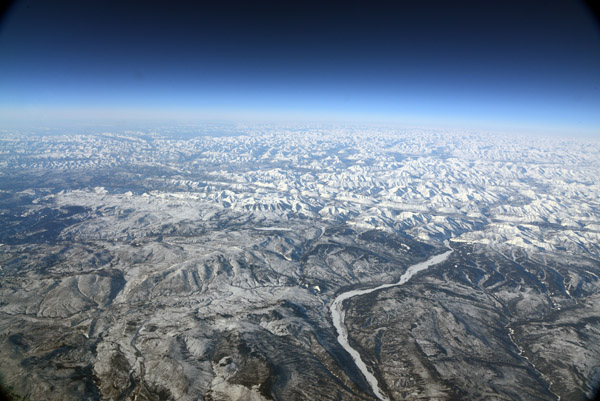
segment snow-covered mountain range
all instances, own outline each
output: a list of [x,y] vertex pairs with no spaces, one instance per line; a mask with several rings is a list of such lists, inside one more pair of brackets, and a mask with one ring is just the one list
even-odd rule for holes
[[[384,284],[398,279],[407,267],[445,249],[442,241],[451,240],[456,251],[451,259],[400,289],[387,289],[348,301],[347,321],[350,337],[390,398],[451,397],[515,399],[510,386],[533,389],[521,399],[582,399],[591,395],[600,371],[600,323],[594,301],[600,292],[600,142],[569,139],[382,128],[332,127],[262,127],[246,127],[241,135],[173,137],[162,133],[133,132],[51,136],[0,134],[0,326],[0,354],[6,362],[0,373],[14,394],[38,398],[54,387],[57,399],[204,399],[208,400],[373,399],[373,393],[345,350],[338,343],[328,310],[336,295],[349,288]],[[461,369],[450,369],[441,354],[462,366],[471,354],[484,375],[467,380]],[[583,348],[586,352],[562,367],[552,358],[564,358]],[[556,333],[552,339],[532,335],[543,325]],[[393,356],[398,347],[414,350],[409,359]],[[399,314],[399,306],[413,310],[409,317]],[[415,330],[436,330],[437,334],[415,335]],[[411,327],[402,323],[421,315]],[[576,347],[563,352],[557,343]]]

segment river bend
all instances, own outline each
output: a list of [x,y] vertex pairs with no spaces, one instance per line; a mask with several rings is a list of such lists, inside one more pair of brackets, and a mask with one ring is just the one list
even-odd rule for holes
[[370,370],[369,370],[358,352],[350,346],[348,339],[348,333],[344,324],[345,312],[343,309],[343,302],[348,299],[358,296],[368,294],[383,289],[403,285],[418,272],[425,270],[431,266],[441,263],[447,260],[453,250],[449,245],[449,241],[445,241],[445,245],[450,248],[447,252],[434,256],[427,260],[410,266],[400,278],[398,282],[394,283],[384,284],[373,288],[347,291],[337,296],[333,302],[330,308],[333,324],[338,334],[337,340],[344,349],[349,353],[371,387],[375,395],[382,401],[388,401],[389,399],[379,387],[378,381]]

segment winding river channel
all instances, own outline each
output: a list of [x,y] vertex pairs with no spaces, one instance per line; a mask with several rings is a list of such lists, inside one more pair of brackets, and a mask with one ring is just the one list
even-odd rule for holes
[[330,308],[333,324],[338,334],[337,340],[341,345],[352,357],[356,365],[362,373],[372,389],[374,394],[381,400],[388,401],[388,398],[379,387],[378,381],[361,358],[360,354],[350,346],[348,339],[348,333],[344,324],[345,312],[343,308],[344,301],[354,297],[371,293],[383,289],[403,285],[417,273],[439,263],[445,262],[453,251],[447,240],[445,244],[450,250],[442,254],[436,255],[425,261],[413,265],[409,267],[396,283],[384,284],[373,288],[347,291],[337,296],[333,302]]

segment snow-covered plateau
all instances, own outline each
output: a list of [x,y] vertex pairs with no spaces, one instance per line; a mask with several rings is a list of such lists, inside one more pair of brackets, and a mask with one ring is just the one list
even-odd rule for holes
[[[600,142],[588,140],[358,127],[291,127],[245,126],[230,135],[172,135],[165,132],[134,132],[35,136],[7,132],[0,134],[0,380],[5,392],[24,399],[207,400],[361,400],[461,399],[584,400],[592,396],[600,381]],[[396,287],[408,268],[445,253],[448,239],[454,252]],[[338,342],[340,320],[345,328],[345,345]],[[332,321],[333,308],[344,318]]]

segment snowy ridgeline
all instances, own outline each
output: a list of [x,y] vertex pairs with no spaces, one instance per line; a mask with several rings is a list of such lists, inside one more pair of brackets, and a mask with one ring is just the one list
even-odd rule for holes
[[278,130],[248,131],[247,135],[222,137],[203,136],[187,140],[178,140],[157,134],[107,134],[43,137],[6,135],[0,138],[0,166],[5,176],[19,170],[68,172],[102,171],[122,177],[115,187],[87,185],[57,193],[59,188],[35,191],[40,206],[85,206],[91,214],[83,223],[65,231],[62,236],[114,238],[129,238],[158,233],[168,224],[197,228],[228,216],[244,216],[259,227],[273,225],[293,219],[323,219],[343,222],[361,229],[375,229],[404,232],[423,240],[457,237],[462,241],[523,248],[600,255],[600,144],[550,139],[450,133],[404,132],[380,130],[365,131],[332,129],[301,132]]

